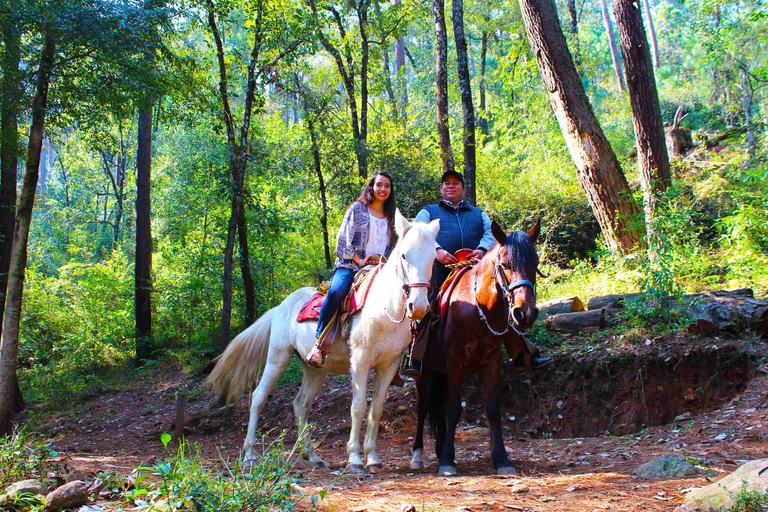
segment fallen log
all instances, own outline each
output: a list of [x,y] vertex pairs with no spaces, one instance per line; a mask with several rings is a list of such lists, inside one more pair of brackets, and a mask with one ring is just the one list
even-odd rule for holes
[[585,330],[595,330],[604,328],[606,326],[605,315],[605,307],[598,310],[567,313],[552,315],[545,319],[545,328],[562,332],[575,332]]
[[740,332],[746,329],[751,329],[762,336],[768,336],[768,301],[752,298],[747,294],[734,294],[730,292],[709,292],[702,294],[684,297],[672,305],[684,310],[690,319],[689,332],[700,334],[714,333],[719,330]]
[[634,299],[646,294],[643,293],[632,293],[628,294],[616,294],[590,298],[587,304],[587,310],[590,311],[600,309],[604,307],[617,308],[623,307],[626,300]]
[[583,303],[578,296],[573,296],[575,297],[554,299],[545,302],[539,305],[539,309],[542,316],[545,317],[563,313],[580,312],[585,310]]

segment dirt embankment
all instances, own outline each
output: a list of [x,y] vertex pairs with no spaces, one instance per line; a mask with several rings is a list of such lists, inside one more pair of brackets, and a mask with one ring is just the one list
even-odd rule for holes
[[[427,435],[426,470],[412,471],[408,466],[415,421],[415,391],[411,381],[402,389],[391,387],[379,440],[384,472],[362,478],[337,475],[345,465],[350,393],[347,379],[329,378],[311,413],[319,454],[331,464],[329,469],[297,468],[303,488],[312,493],[334,485],[319,507],[324,510],[400,510],[412,504],[419,511],[458,510],[521,510],[562,511],[603,510],[671,510],[681,502],[683,489],[707,484],[747,460],[768,457],[768,369],[761,365],[767,346],[759,341],[669,338],[627,343],[610,334],[603,339],[550,351],[556,362],[547,369],[520,375],[507,364],[501,385],[506,445],[520,477],[494,477],[489,459],[490,445],[475,379],[470,379],[464,396],[467,403],[457,437],[457,461],[460,477],[448,479],[437,478],[433,442]],[[176,393],[180,380],[178,372],[171,370],[126,386],[122,391],[103,394],[53,417],[42,428],[67,458],[68,470],[128,472],[138,465],[150,463],[161,454],[160,433],[170,431],[176,412]],[[229,407],[212,411],[206,409],[214,397],[199,387],[200,378],[192,378],[190,401],[186,411],[186,437],[212,459],[238,457],[248,419],[248,404],[245,396]],[[261,424],[267,443],[275,440],[284,429],[290,429],[285,442],[295,441],[291,403],[299,385],[289,383],[274,390]],[[637,466],[668,451],[680,453],[700,465],[701,475],[682,479],[643,480],[631,474]]]

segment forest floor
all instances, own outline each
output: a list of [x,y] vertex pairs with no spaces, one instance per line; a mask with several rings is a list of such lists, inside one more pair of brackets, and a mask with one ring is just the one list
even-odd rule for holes
[[[567,340],[559,349],[546,349],[556,362],[546,369],[520,374],[507,367],[501,383],[506,447],[519,474],[515,477],[494,476],[489,459],[489,442],[473,379],[468,384],[467,403],[457,435],[458,478],[438,478],[431,434],[427,432],[425,470],[410,470],[410,447],[415,427],[415,389],[412,380],[403,388],[390,387],[379,443],[384,470],[362,478],[344,473],[351,387],[345,377],[329,378],[312,411],[318,453],[331,464],[329,469],[295,468],[301,489],[312,495],[333,486],[316,507],[321,510],[367,511],[401,511],[412,505],[416,511],[601,511],[672,510],[682,502],[686,489],[707,485],[749,460],[768,457],[768,372],[766,342],[754,339],[689,338],[676,336],[631,341],[610,333],[592,335],[591,341]],[[209,460],[238,458],[248,420],[248,405],[245,396],[226,408],[209,410],[214,395],[201,387],[202,376],[182,375],[181,370],[166,367],[115,390],[72,405],[45,420],[39,428],[65,460],[66,471],[93,474],[102,471],[128,474],[136,467],[154,464],[163,454],[160,434],[172,431],[180,385],[189,390],[184,435]],[[291,403],[299,384],[285,383],[275,388],[260,424],[267,443],[275,441],[287,428],[286,447],[295,440]],[[670,451],[683,454],[701,470],[698,476],[649,480],[632,475],[637,466]],[[96,503],[106,511],[119,505],[105,501]],[[312,508],[309,498],[302,499],[296,509]]]

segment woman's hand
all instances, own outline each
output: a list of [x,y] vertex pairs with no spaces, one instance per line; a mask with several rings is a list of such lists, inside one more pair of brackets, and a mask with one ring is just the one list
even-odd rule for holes
[[354,257],[353,256],[353,261],[358,265],[361,267],[365,266],[367,262],[371,255],[367,255],[365,258],[361,259],[356,253]]

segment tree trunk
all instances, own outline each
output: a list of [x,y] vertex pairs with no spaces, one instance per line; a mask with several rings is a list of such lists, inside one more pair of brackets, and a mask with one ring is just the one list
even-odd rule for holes
[[620,91],[624,92],[626,89],[625,87],[621,63],[618,57],[618,53],[616,49],[612,25],[607,4],[607,0],[600,0],[602,13],[607,36],[613,65],[617,81]]
[[[16,212],[18,158],[20,154],[18,128],[19,101],[22,96],[20,70],[21,29],[17,23],[2,23],[3,50],[2,75],[2,101],[0,107],[0,115],[2,119],[0,126],[0,335],[3,327],[4,310]],[[14,371],[13,379],[14,385],[14,396],[13,413],[22,412],[26,405]],[[1,3],[3,10],[9,11],[10,7],[5,1]]]
[[367,18],[367,11],[369,6],[370,0],[361,0],[358,5],[358,26],[361,39],[360,93],[361,94],[360,105],[360,137],[358,141],[358,147],[359,175],[362,180],[367,180],[368,176],[367,159],[368,152],[367,141],[368,90],[368,78],[369,44],[367,30],[368,21]]
[[224,259],[224,273],[222,281],[222,302],[220,336],[220,347],[224,350],[230,341],[232,306],[232,279],[235,241],[242,206],[245,174],[247,167],[247,157],[248,139],[257,78],[256,67],[260,52],[262,39],[261,33],[263,12],[263,2],[259,0],[257,4],[257,13],[253,28],[254,41],[248,66],[248,77],[244,99],[243,120],[238,138],[235,132],[235,127],[229,100],[228,83],[223,44],[216,22],[214,6],[212,0],[207,0],[208,22],[216,44],[220,78],[219,88],[223,109],[223,116],[226,128],[232,180],[232,195],[230,219],[228,223]]
[[[368,0],[363,0],[360,7],[357,11],[358,15],[359,29],[363,42],[361,46],[361,108],[359,119],[355,89],[355,67],[351,49],[347,43],[343,60],[341,53],[328,39],[319,28],[317,34],[322,45],[331,55],[335,62],[346,91],[349,104],[351,120],[351,127],[358,166],[358,175],[363,180],[367,179],[368,174],[367,163],[367,98],[368,94],[367,85],[368,42],[366,29]],[[347,42],[347,36],[341,15],[335,8],[331,7],[329,9],[335,19],[341,40]],[[309,4],[313,14],[317,16],[317,8],[314,0],[309,0]]]
[[136,173],[137,171],[136,224],[135,286],[136,348],[136,360],[150,360],[153,356],[151,297],[152,282],[151,277],[152,255],[151,214],[151,159],[152,137],[152,102],[150,100],[139,109]]
[[255,290],[250,263],[250,257],[248,243],[248,233],[245,210],[244,204],[241,204],[239,211],[238,226],[239,254],[239,261],[246,302],[245,321],[245,325],[249,326],[255,321],[256,317],[255,312],[256,308],[255,303]]
[[[397,79],[397,87],[399,99],[399,106],[402,119],[406,120],[406,111],[408,103],[407,81],[405,75],[405,46],[404,37],[402,36],[396,40],[395,51],[395,64]],[[395,4],[400,4],[400,0],[396,0]]]
[[743,101],[743,106],[745,118],[745,122],[747,131],[747,167],[751,167],[755,159],[755,149],[756,145],[755,134],[752,118],[752,104],[753,94],[747,65],[743,65],[740,70],[741,72],[741,84],[744,96]]
[[43,27],[44,40],[33,105],[25,173],[14,228],[1,340],[0,341],[0,434],[10,433],[13,411],[18,349],[20,319],[27,253],[28,238],[38,178],[47,104],[48,90],[55,50],[55,40],[47,23]]
[[[392,73],[389,55],[389,46],[387,43],[387,34],[382,25],[381,24],[379,33],[380,39],[380,43],[382,54],[383,75],[385,83],[385,88],[390,104],[393,116],[396,118],[399,116],[399,112],[396,98],[392,83]],[[380,22],[382,18],[379,2],[378,0],[374,0],[374,7],[376,15]]]
[[560,25],[553,0],[519,0],[528,38],[537,63],[553,109],[577,169],[577,175],[604,234],[610,249],[628,254],[635,246],[643,244],[643,236],[632,228],[639,215],[639,210],[633,200],[623,171],[594,114],[570,55]]
[[481,36],[480,72],[479,90],[480,102],[479,106],[478,123],[480,129],[483,136],[483,144],[485,143],[489,134],[488,115],[486,101],[486,76],[487,62],[488,40],[488,34],[487,30],[483,30]]
[[464,197],[471,205],[476,205],[476,149],[475,114],[472,100],[471,85],[467,54],[467,45],[464,32],[463,7],[463,0],[452,0],[452,17],[457,57],[457,66],[462,105],[463,121],[464,176],[466,191]]
[[578,35],[578,18],[576,8],[575,0],[566,0],[569,17],[569,32],[571,35],[572,45],[574,56],[574,61],[577,68],[581,67],[581,62],[580,47]]
[[659,59],[658,44],[656,34],[652,17],[650,9],[649,0],[643,0],[643,5],[646,16],[648,22],[648,26],[650,38],[651,49],[651,53],[653,61],[653,65],[654,69],[659,69]]
[[[0,136],[0,332],[3,324],[3,315],[11,253],[14,225],[16,214],[18,157],[20,153],[18,131],[18,121],[19,101],[22,95],[20,88],[21,80],[19,71],[20,59],[21,31],[16,23],[2,23],[3,49],[2,72],[2,93]],[[8,2],[1,2],[4,9],[9,8]]]
[[321,228],[323,235],[325,260],[327,269],[331,269],[333,265],[331,258],[329,235],[327,223],[328,209],[326,191],[326,187],[322,171],[319,147],[317,141],[314,123],[310,112],[306,110],[308,130],[310,134],[311,145],[313,157],[313,166],[319,182],[319,190],[321,198],[322,212],[320,219]]
[[447,38],[446,23],[444,11],[444,0],[433,0],[432,6],[436,30],[436,97],[437,129],[441,155],[442,172],[455,170],[454,158],[450,140],[450,136],[448,124],[449,117],[448,102],[447,57]]
[[671,183],[671,178],[668,153],[649,47],[642,21],[639,0],[614,0],[613,8],[618,27],[621,52],[624,60],[634,128],[638,152],[638,158],[644,205],[648,248],[651,261],[656,261],[656,249],[660,244],[655,227],[655,214],[658,195],[663,193]]

